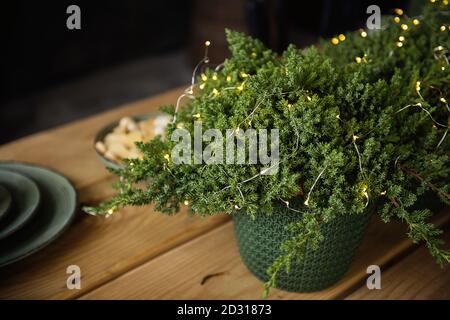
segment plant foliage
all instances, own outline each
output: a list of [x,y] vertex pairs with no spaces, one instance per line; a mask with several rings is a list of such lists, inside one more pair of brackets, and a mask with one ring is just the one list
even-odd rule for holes
[[[400,219],[408,225],[410,238],[415,242],[424,242],[439,264],[450,262],[450,251],[444,250],[439,239],[441,231],[428,221],[433,213],[427,209],[416,209],[415,204],[429,189],[449,205],[450,140],[447,135],[450,113],[446,100],[450,86],[450,69],[446,55],[450,44],[449,31],[439,28],[449,21],[444,5],[437,3],[426,8],[418,22],[403,15],[399,24],[390,17],[385,17],[382,30],[371,31],[364,37],[358,32],[350,33],[337,45],[325,41],[318,48],[312,47],[301,50],[292,45],[279,57],[260,42],[237,32],[226,30],[231,56],[220,70],[208,69],[198,80],[203,89],[177,113],[176,122],[167,127],[167,137],[180,125],[192,134],[194,121],[202,120],[204,129],[215,128],[225,131],[230,128],[278,128],[280,133],[280,162],[278,174],[257,176],[264,167],[260,165],[205,165],[175,165],[165,155],[170,154],[175,142],[158,137],[146,143],[137,143],[144,154],[143,159],[127,160],[124,167],[113,172],[122,178],[118,185],[121,192],[96,208],[84,208],[94,214],[110,214],[122,207],[155,203],[158,210],[172,215],[188,200],[192,214],[209,215],[221,213],[233,214],[240,209],[253,216],[270,213],[273,203],[306,196],[311,189],[308,206],[295,207],[304,215],[300,223],[287,226],[292,233],[292,238],[281,246],[284,254],[277,259],[269,270],[270,279],[266,285],[266,291],[276,283],[276,273],[288,270],[293,259],[301,259],[306,248],[318,248],[322,239],[320,225],[342,215],[363,213],[368,202],[380,205],[379,212],[383,220]],[[166,106],[164,110],[173,116],[174,106]]]

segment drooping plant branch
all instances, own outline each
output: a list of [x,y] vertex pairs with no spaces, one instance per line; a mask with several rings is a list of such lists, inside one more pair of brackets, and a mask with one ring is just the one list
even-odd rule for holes
[[423,177],[419,174],[413,170],[405,166],[400,164],[399,167],[405,172],[409,175],[416,179],[418,182],[422,182],[424,183],[432,189],[430,190],[432,190],[438,194],[450,200],[450,194],[445,192],[440,189],[434,184],[430,182],[425,181]]

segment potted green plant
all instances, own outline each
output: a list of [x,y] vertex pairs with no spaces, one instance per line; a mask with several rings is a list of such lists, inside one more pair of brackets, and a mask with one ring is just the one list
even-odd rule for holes
[[[84,208],[88,213],[108,215],[125,206],[155,203],[158,210],[169,214],[177,212],[181,205],[189,205],[191,212],[203,216],[224,213],[234,217],[237,242],[244,262],[255,275],[266,283],[266,291],[273,286],[292,291],[313,291],[327,287],[342,277],[358,247],[371,216],[376,211],[385,222],[395,218],[404,221],[409,229],[408,235],[416,242],[424,241],[439,264],[450,262],[450,252],[441,248],[440,231],[428,221],[432,214],[431,205],[423,195],[429,190],[444,203],[449,203],[450,142],[448,137],[450,109],[446,101],[450,86],[450,75],[447,55],[450,44],[444,11],[445,4],[435,4],[425,9],[420,19],[403,16],[385,18],[382,30],[356,32],[334,38],[317,49],[313,47],[301,51],[292,45],[279,57],[259,41],[233,31],[226,31],[231,55],[220,67],[206,69],[179,99],[187,98],[187,104],[182,108],[168,106],[163,109],[174,118],[167,128],[167,139],[156,138],[146,143],[137,144],[144,154],[144,158],[126,160],[123,168],[112,170],[120,179],[120,193],[96,208]],[[277,129],[278,136],[270,139],[278,158],[271,162],[204,162],[227,152],[224,141],[238,139],[249,130]],[[225,134],[195,142],[199,122],[203,131],[214,128]],[[200,160],[194,155],[184,153],[194,144],[201,149]],[[180,135],[173,134],[181,130],[190,137],[180,149]],[[244,143],[244,161],[252,155],[252,146]],[[174,149],[183,150],[184,161],[174,159]]]

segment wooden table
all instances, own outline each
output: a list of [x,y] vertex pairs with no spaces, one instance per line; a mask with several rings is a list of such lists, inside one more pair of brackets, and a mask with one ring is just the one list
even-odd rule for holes
[[[188,217],[184,211],[178,215],[170,217],[155,213],[152,207],[126,209],[108,219],[90,216],[79,212],[76,220],[67,232],[46,248],[26,259],[0,270],[0,299],[250,299],[260,299],[263,285],[249,273],[240,260],[233,233],[232,220],[222,215],[208,218]],[[269,297],[275,299],[450,299],[450,267],[439,268],[423,247],[414,246],[405,236],[406,228],[400,223],[385,224],[374,218],[358,253],[344,279],[326,290],[309,294],[291,293],[273,289]],[[157,106],[176,102],[180,88],[152,98],[136,102],[114,110],[54,129],[27,137],[0,147],[0,160],[12,160],[36,163],[55,169],[68,177],[76,186],[81,204],[95,204],[113,194],[110,185],[115,179],[103,166],[97,157],[92,146],[95,133],[103,126],[123,116],[155,111]],[[366,268],[373,263],[382,267],[382,290],[368,290],[365,284],[367,277]],[[66,286],[66,268],[70,265],[78,265],[81,269],[81,290],[69,290]],[[448,207],[435,218],[436,223],[447,229],[450,219]]]

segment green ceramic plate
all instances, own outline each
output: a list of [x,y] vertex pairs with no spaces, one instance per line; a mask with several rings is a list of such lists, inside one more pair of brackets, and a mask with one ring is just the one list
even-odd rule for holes
[[35,182],[29,178],[19,173],[5,170],[7,168],[0,167],[0,184],[10,191],[12,198],[12,206],[9,214],[0,221],[0,240],[12,234],[24,226],[27,221],[29,221],[37,210],[40,202],[40,192]]
[[12,201],[12,197],[9,191],[1,185],[0,186],[0,220],[7,214],[11,206]]
[[9,237],[0,242],[0,266],[4,266],[11,263],[24,258],[42,248],[58,237],[71,223],[76,213],[77,202],[76,191],[69,181],[61,175],[48,169],[32,165],[19,163],[10,163],[0,162],[0,169],[14,170],[28,176],[36,182],[41,192],[41,203],[39,209],[32,219],[20,230]]

